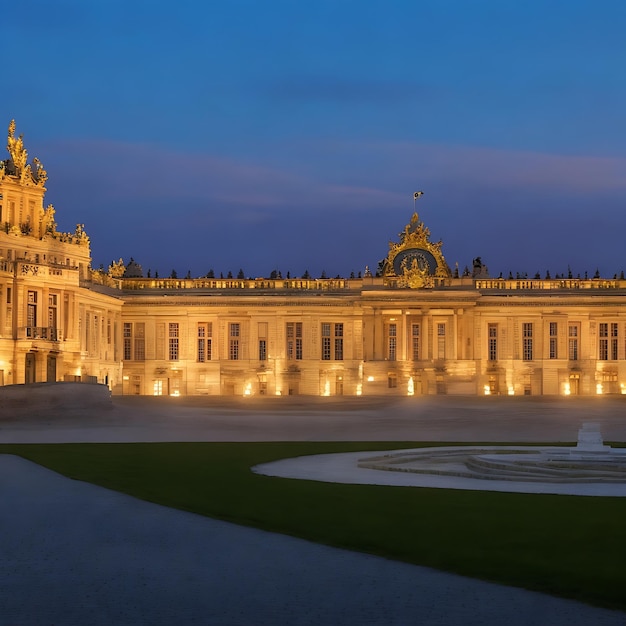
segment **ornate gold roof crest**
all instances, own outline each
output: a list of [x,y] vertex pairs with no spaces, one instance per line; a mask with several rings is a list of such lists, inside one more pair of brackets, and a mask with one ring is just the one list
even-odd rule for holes
[[400,239],[399,243],[389,242],[389,254],[382,264],[382,273],[385,284],[391,286],[415,288],[424,288],[433,287],[444,279],[451,278],[451,272],[441,252],[442,241],[434,243],[430,241],[430,231],[419,219],[418,212],[414,212],[410,222],[399,235]]
[[0,161],[0,180],[6,176],[11,176],[19,179],[21,183],[28,185],[44,186],[47,179],[47,173],[42,164],[38,158],[34,158],[32,164],[28,164],[28,154],[24,146],[23,135],[15,136],[15,120],[11,120],[8,128],[7,149],[11,158],[4,161]]

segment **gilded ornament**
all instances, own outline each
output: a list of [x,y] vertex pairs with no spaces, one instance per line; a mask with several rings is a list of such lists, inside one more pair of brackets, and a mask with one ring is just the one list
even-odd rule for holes
[[390,242],[388,256],[382,263],[382,274],[385,279],[386,284],[394,284],[401,287],[418,288],[427,288],[435,286],[435,279],[444,279],[452,276],[441,251],[442,241],[434,243],[430,241],[430,231],[419,219],[418,213],[414,213],[410,222],[399,235],[400,240],[398,243]]

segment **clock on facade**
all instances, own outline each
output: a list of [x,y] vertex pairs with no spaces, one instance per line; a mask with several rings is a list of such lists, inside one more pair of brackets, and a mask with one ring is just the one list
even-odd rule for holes
[[419,248],[408,248],[398,253],[393,260],[393,268],[396,275],[401,276],[404,272],[404,268],[411,269],[415,261],[420,270],[427,270],[429,275],[435,275],[437,268],[437,262],[433,255],[427,250]]

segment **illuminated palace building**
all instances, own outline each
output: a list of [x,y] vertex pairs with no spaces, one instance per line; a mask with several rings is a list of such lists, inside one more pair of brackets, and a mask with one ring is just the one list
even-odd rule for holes
[[75,380],[107,384],[113,393],[153,395],[353,395],[507,394],[512,395],[624,393],[626,382],[626,279],[521,279],[491,278],[477,258],[471,271],[452,273],[444,259],[441,242],[431,243],[429,231],[415,213],[373,276],[366,270],[362,277],[346,279],[279,278],[234,279],[144,278],[137,264],[114,263],[107,271],[91,269],[90,241],[81,224],[70,234],[57,231],[54,207],[43,208],[47,174],[38,158],[29,163],[22,137],[16,137],[14,121],[8,130],[8,158],[0,164],[0,385]]

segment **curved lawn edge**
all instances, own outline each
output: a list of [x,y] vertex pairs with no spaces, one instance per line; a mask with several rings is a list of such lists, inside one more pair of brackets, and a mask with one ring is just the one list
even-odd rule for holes
[[609,608],[626,610],[626,571],[620,557],[625,537],[626,499],[491,492],[341,484],[269,477],[255,474],[249,468],[261,463],[308,454],[399,449],[424,446],[457,445],[480,445],[424,442],[325,442],[193,443],[77,444],[2,444],[0,453],[16,454],[74,479],[85,481],[156,503],[231,522],[464,575],[566,597]]

